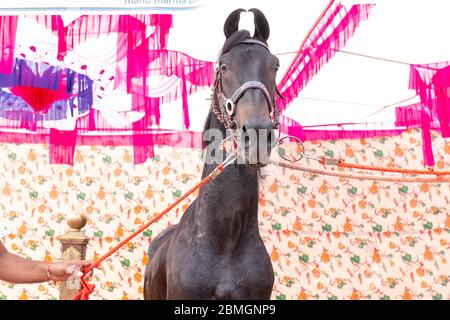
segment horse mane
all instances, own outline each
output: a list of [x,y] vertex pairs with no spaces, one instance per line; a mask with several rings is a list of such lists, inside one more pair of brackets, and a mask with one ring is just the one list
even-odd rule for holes
[[221,51],[220,52],[219,56],[227,53],[233,48],[241,42],[252,38],[249,31],[245,30],[240,30],[235,32],[229,37],[225,41]]

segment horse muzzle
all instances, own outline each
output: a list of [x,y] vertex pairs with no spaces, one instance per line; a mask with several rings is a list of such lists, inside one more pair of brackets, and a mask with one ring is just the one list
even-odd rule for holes
[[240,155],[243,161],[243,163],[251,167],[258,168],[262,167],[268,164],[269,162],[271,151],[276,144],[272,121],[270,119],[264,120],[249,119],[238,130],[238,136],[240,139],[241,153]]

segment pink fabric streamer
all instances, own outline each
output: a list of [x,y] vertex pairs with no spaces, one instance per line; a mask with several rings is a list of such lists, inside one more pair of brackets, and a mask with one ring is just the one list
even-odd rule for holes
[[[136,47],[146,39],[146,26],[148,25],[157,27],[153,35],[152,34],[153,47],[158,48],[164,48],[166,45],[168,32],[172,25],[172,15],[147,14],[142,14],[138,15],[84,15],[72,21],[69,25],[65,26],[60,15],[43,15],[33,16],[37,22],[52,30],[58,37],[58,54],[62,59],[66,54],[67,49],[70,50],[89,39],[94,39],[114,33],[118,33],[126,37],[133,33],[131,46]],[[119,61],[127,55],[127,46],[121,45],[117,47],[117,55]]]
[[[202,132],[186,131],[178,131],[166,132],[162,130],[154,130],[148,129],[141,131],[141,135],[146,137],[151,136],[154,145],[163,146],[191,148],[198,149],[202,149]],[[62,137],[74,139],[74,135],[66,135],[66,133],[72,133],[72,131],[60,131],[52,129],[54,131],[34,133],[23,133],[19,134],[12,132],[2,132],[0,135],[0,143],[33,144],[38,144],[54,142],[54,146],[61,146]],[[76,135],[77,145],[121,146],[132,146],[139,142],[140,136],[136,142],[133,135],[127,135],[105,135],[101,136],[83,135]],[[58,156],[60,150],[53,148],[51,154],[52,159],[51,163],[73,163],[73,159],[74,149],[62,149],[64,151]],[[51,137],[55,134],[55,138]]]
[[[118,72],[115,78],[115,88],[125,87],[128,93],[132,94],[133,105],[133,111],[145,111],[145,117],[124,130],[133,130],[133,139],[135,162],[142,163],[149,157],[153,156],[153,142],[152,135],[141,133],[155,123],[159,125],[160,114],[159,107],[161,103],[182,99],[184,125],[186,129],[190,127],[188,104],[188,95],[194,92],[199,88],[211,85],[213,80],[213,63],[197,60],[182,53],[165,50],[169,31],[172,26],[172,15],[86,15],[78,18],[65,27],[60,16],[36,16],[36,21],[51,29],[58,37],[58,55],[62,60],[67,51],[84,42],[88,39],[93,39],[113,33],[118,33],[117,48],[117,56]],[[180,79],[179,84],[175,89],[165,93],[160,97],[149,97],[148,78],[155,75],[176,76]],[[80,132],[92,130],[108,130],[106,122],[101,122],[101,115],[95,110],[91,109],[87,119],[78,119],[77,126]],[[151,35],[147,36],[147,29],[149,25],[156,28]]]
[[336,124],[332,127],[339,126],[343,128],[339,130],[321,129],[306,129],[294,120],[280,114],[280,130],[284,133],[298,138],[303,141],[326,140],[351,139],[370,138],[380,136],[390,136],[399,135],[406,130],[402,129],[392,129],[370,130],[356,130],[344,129],[344,126],[355,125],[357,123]]
[[443,137],[450,137],[450,62],[442,62],[438,63],[417,65],[411,65],[410,70],[410,76],[409,89],[415,89],[421,100],[421,105],[402,107],[397,110],[397,122],[405,125],[409,127],[419,125],[422,131],[424,162],[429,166],[434,166],[435,162],[432,150],[432,140],[430,130],[432,128],[440,131]]
[[18,16],[0,16],[0,73],[9,74],[13,73],[14,54],[16,35],[17,28]]
[[[360,22],[367,19],[373,4],[355,5],[347,12],[344,6],[336,1],[328,10],[322,19],[306,41],[303,49],[299,52],[279,84],[278,87],[285,99],[278,98],[277,104],[282,112],[294,100],[312,78],[320,71],[321,67],[325,64],[335,55],[336,51],[345,46],[348,39],[353,36]],[[343,138],[356,138],[376,136],[390,133],[394,134],[398,134],[398,130],[380,130],[376,131],[368,130],[303,130],[300,124],[291,119],[281,116],[280,121],[282,132],[295,136],[303,140],[310,140],[321,139],[325,140]]]
[[[136,122],[132,123],[133,135],[134,159],[134,164],[140,164],[145,162],[149,158],[154,156],[154,146],[152,134],[147,131],[146,128],[147,123],[145,118],[144,118]],[[133,94],[133,105],[138,105],[140,101],[139,96]]]
[[73,165],[74,156],[75,152],[75,148],[77,137],[77,130],[71,131],[62,131],[54,129],[50,129],[49,150],[50,160],[50,164],[64,164]]
[[[24,128],[34,131],[34,134],[20,134],[3,132],[0,136],[0,141],[16,143],[50,143],[50,163],[72,164],[76,144],[101,145],[133,145],[135,163],[142,163],[154,155],[154,145],[201,148],[202,133],[188,131],[190,125],[188,99],[189,95],[212,84],[214,79],[214,62],[197,60],[183,53],[167,50],[166,45],[172,23],[172,15],[128,15],[122,16],[104,15],[91,15],[78,18],[65,27],[60,16],[35,16],[36,21],[51,29],[58,38],[58,59],[62,60],[68,51],[87,40],[114,33],[118,33],[117,48],[117,73],[112,79],[115,88],[122,88],[132,95],[132,111],[145,112],[145,117],[126,128],[112,128],[103,118],[99,111],[91,108],[88,115],[77,119],[75,132],[45,129],[42,118],[9,120],[3,118],[1,128]],[[278,101],[278,106],[283,110],[293,101],[307,84],[347,41],[354,33],[360,22],[368,18],[369,12],[373,5],[355,5],[347,12],[339,2],[330,7],[328,11],[307,40],[305,49],[299,52],[278,87],[286,99]],[[439,129],[446,138],[450,135],[449,89],[450,85],[449,63],[411,66],[410,87],[416,89],[423,102],[418,106],[397,107],[397,126],[421,127],[423,131],[423,148],[427,165],[434,164],[431,145],[430,129]],[[305,129],[296,121],[280,114],[280,130],[303,140],[327,140],[365,138],[387,135],[397,135],[405,130],[317,130]],[[0,72],[12,70],[17,22],[17,17],[0,17],[1,49],[3,53],[0,63]],[[160,122],[160,104],[181,99],[184,131],[171,132],[154,129]],[[158,96],[151,96],[150,79],[154,76],[176,77],[177,81],[161,88]],[[86,136],[82,134],[93,130],[114,133],[132,131],[131,135]],[[147,35],[148,24],[155,28],[153,34]]]
[[[436,101],[435,106],[435,110],[437,114],[437,118],[439,122],[442,135],[444,138],[450,137],[450,65],[447,66],[439,70],[435,75],[432,80],[433,86],[435,90]],[[448,61],[447,64],[450,64]]]
[[[328,12],[324,17],[322,22],[318,26],[306,43],[306,48],[302,49],[281,81],[278,87],[280,91],[283,95],[285,99],[278,99],[278,104],[282,111],[297,97],[300,92],[313,77],[318,73],[322,66],[330,60],[340,48],[344,47],[348,39],[353,36],[360,22],[367,19],[371,8],[375,5],[372,4],[354,5],[351,8],[340,21],[338,25],[334,27],[334,20],[345,11],[345,7],[338,3],[329,8]],[[330,32],[331,27],[331,34],[327,36]]]
[[182,87],[182,100],[183,106],[182,104],[183,114],[183,121],[184,129],[188,129],[190,126],[189,112],[188,105],[188,96],[186,82],[186,77],[184,71],[184,67],[181,75]]
[[[396,119],[395,126],[399,127],[416,128],[420,128],[422,121],[422,110],[424,109],[421,102],[417,103],[414,103],[410,105],[397,107],[395,108]],[[431,112],[428,116],[430,124],[430,128],[436,131],[441,131],[440,124],[435,111],[431,109]],[[429,112],[430,110],[426,110]]]

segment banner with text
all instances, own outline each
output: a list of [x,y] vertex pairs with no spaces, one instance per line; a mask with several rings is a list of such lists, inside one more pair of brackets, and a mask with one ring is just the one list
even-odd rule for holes
[[7,0],[0,0],[0,13],[10,13],[12,14],[20,12],[43,12],[54,11],[58,12],[65,11],[105,11],[112,12],[116,11],[123,12],[138,11],[142,12],[155,11],[174,11],[195,9],[203,4],[204,0],[79,0],[75,1],[59,0],[42,0],[44,1],[28,0],[15,1]]

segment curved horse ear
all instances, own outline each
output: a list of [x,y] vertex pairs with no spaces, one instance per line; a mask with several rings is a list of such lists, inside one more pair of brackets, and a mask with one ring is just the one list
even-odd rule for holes
[[240,18],[240,13],[245,11],[247,10],[241,8],[235,10],[229,15],[224,24],[224,33],[227,39],[229,37],[238,30]]
[[253,37],[261,40],[265,42],[266,42],[269,37],[270,33],[269,23],[268,22],[265,16],[259,9],[253,8],[249,10],[249,12],[253,12],[254,16],[255,30],[254,35]]

